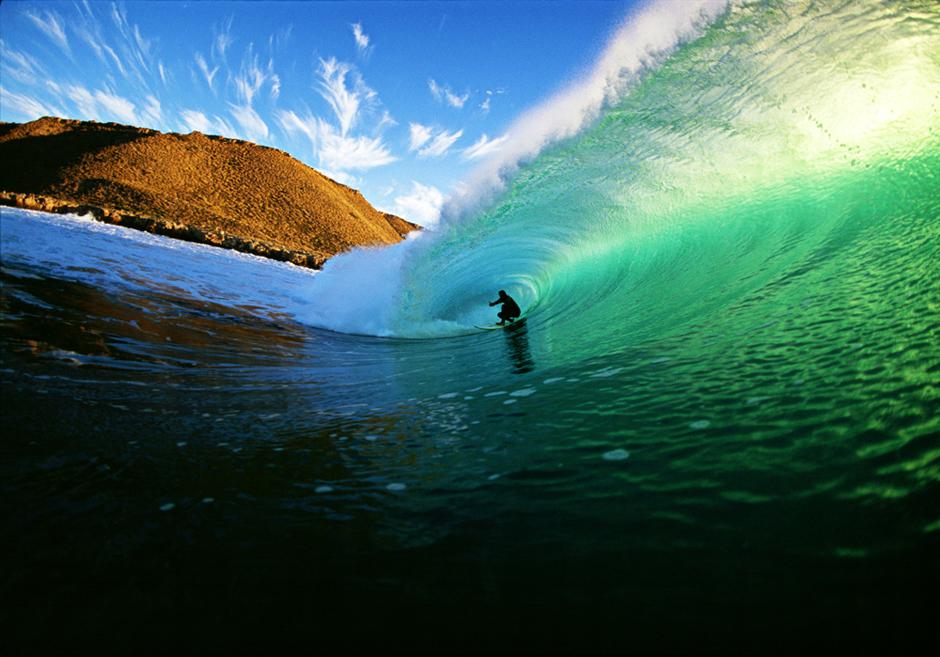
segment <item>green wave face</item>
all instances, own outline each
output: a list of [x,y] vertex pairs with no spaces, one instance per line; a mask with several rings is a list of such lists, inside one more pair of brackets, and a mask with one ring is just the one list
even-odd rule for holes
[[697,40],[680,47],[667,61],[637,81],[584,132],[545,151],[521,168],[490,208],[445,225],[439,236],[404,263],[404,289],[395,331],[406,336],[429,322],[444,320],[454,327],[483,323],[493,314],[485,303],[504,287],[528,310],[530,332],[545,366],[610,355],[654,339],[683,339],[690,358],[724,351],[738,338],[760,332],[774,334],[762,347],[763,358],[774,358],[808,340],[835,352],[875,339],[888,344],[917,344],[936,332],[940,149],[940,6],[930,2],[779,2],[735,4]]

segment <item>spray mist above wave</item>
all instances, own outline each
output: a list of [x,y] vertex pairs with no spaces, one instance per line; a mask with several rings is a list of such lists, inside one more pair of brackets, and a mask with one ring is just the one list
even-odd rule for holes
[[312,286],[310,309],[299,314],[300,319],[315,326],[343,332],[381,336],[424,337],[459,334],[491,319],[480,312],[482,300],[500,286],[511,290],[525,308],[535,306],[541,293],[539,277],[526,270],[530,257],[521,263],[512,257],[496,258],[486,271],[478,270],[473,286],[478,292],[469,295],[459,286],[444,295],[451,299],[456,293],[458,310],[443,315],[423,314],[428,305],[420,285],[403,286],[403,270],[406,264],[433,249],[436,242],[445,239],[502,191],[520,166],[553,144],[577,135],[598,118],[605,106],[617,100],[643,73],[655,67],[682,43],[697,35],[727,7],[727,0],[662,0],[645,5],[628,16],[590,72],[583,78],[522,115],[510,127],[498,153],[489,158],[464,182],[459,184],[443,206],[439,224],[395,246],[379,249],[359,249],[331,258]]

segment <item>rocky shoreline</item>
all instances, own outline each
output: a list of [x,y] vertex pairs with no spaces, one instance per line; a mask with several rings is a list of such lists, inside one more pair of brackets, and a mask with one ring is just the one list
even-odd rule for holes
[[119,225],[177,239],[234,250],[314,269],[320,269],[328,258],[327,254],[280,249],[255,240],[246,239],[222,231],[205,231],[194,226],[142,216],[109,208],[105,208],[42,195],[0,191],[0,205],[61,214],[91,215],[95,220],[105,223]]

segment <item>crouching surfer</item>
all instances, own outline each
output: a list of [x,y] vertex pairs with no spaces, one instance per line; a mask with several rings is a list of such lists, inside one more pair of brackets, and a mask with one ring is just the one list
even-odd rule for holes
[[490,303],[489,306],[502,305],[501,309],[497,316],[500,318],[498,325],[504,325],[507,321],[511,323],[521,315],[521,311],[518,305],[504,290],[500,290],[498,299]]

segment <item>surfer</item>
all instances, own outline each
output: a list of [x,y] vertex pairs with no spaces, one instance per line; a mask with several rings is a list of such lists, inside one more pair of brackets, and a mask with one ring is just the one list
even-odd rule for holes
[[507,321],[512,322],[521,315],[521,311],[518,305],[504,290],[500,290],[498,299],[488,304],[492,307],[501,303],[502,307],[497,316],[502,320],[497,325],[503,325]]

